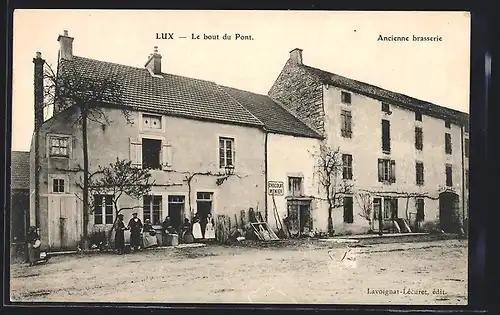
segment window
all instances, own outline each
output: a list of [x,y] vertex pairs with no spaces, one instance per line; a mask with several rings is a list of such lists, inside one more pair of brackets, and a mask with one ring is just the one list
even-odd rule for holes
[[162,124],[161,126],[162,121],[161,120],[161,116],[152,115],[148,115],[144,114],[142,117],[143,126],[146,128],[157,129],[162,129]]
[[391,105],[390,107],[389,103],[383,103],[382,101],[382,111],[387,114],[390,114],[391,112]]
[[219,162],[220,168],[223,168],[231,166],[234,167],[235,165],[235,156],[234,139],[230,138],[219,137]]
[[422,150],[423,148],[423,131],[421,127],[415,127],[415,148],[418,150]]
[[378,176],[379,182],[385,182],[394,183],[396,180],[395,160],[383,159],[378,159]]
[[110,195],[94,195],[94,224],[114,224],[114,214],[112,196]]
[[445,127],[447,128],[451,128],[451,122],[447,120],[445,122]]
[[451,134],[447,133],[445,133],[445,150],[446,154],[451,154],[452,152],[452,151]]
[[398,199],[396,198],[384,198],[384,208],[383,215],[384,219],[397,219],[398,217]]
[[464,131],[465,133],[469,133],[469,125],[467,122],[465,125],[464,123],[463,129],[464,127]]
[[390,152],[391,147],[390,146],[390,122],[387,120],[382,120],[382,148],[383,152]]
[[58,193],[64,193],[65,191],[65,183],[64,179],[53,179],[53,191],[51,192]]
[[161,220],[162,218],[161,214],[162,204],[162,196],[158,196],[147,195],[143,196],[143,219],[145,222],[148,218],[150,220],[152,224],[161,224]]
[[465,186],[468,190],[469,186],[469,170],[465,170]]
[[374,198],[373,200],[373,204],[374,220],[379,220],[379,216],[381,209],[381,198]]
[[149,139],[144,138],[142,141],[142,162],[143,168],[152,169],[161,169],[161,152],[162,142],[161,140]]
[[390,105],[388,103],[382,102],[382,112],[386,113],[390,113]]
[[341,94],[341,102],[345,104],[351,104],[351,93],[346,92],[342,91]]
[[347,138],[351,138],[352,134],[352,119],[351,112],[346,110],[342,110],[341,113],[341,133],[343,137]]
[[211,201],[212,199],[213,193],[209,192],[198,192],[197,195],[197,200],[206,201]]
[[350,197],[344,197],[343,200],[343,205],[344,213],[343,215],[344,219],[344,223],[353,223],[353,217],[354,219],[353,212],[353,198],[349,196]]
[[424,166],[422,162],[416,162],[416,184],[419,185],[423,185],[424,183]]
[[302,196],[302,182],[303,178],[299,177],[288,177],[288,188],[289,196]]
[[415,120],[418,121],[422,121],[422,113],[420,111],[416,111],[415,114]]
[[464,139],[464,151],[465,157],[467,157],[468,159],[469,155],[469,139],[465,138],[467,139]]
[[417,198],[416,201],[416,205],[417,211],[416,220],[422,222],[420,221],[424,221],[425,217],[424,212],[424,199],[422,198]]
[[446,186],[450,186],[450,188],[453,184],[452,177],[452,166],[450,165],[446,165]]
[[50,138],[50,156],[56,156],[67,157],[69,156],[68,137],[52,136]]
[[352,155],[348,154],[344,154],[342,155],[343,167],[343,179],[352,179]]

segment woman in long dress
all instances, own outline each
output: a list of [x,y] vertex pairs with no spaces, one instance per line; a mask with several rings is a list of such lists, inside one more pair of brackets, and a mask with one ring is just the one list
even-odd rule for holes
[[38,262],[40,259],[40,244],[41,244],[38,233],[37,234],[37,229],[35,226],[31,226],[28,233],[27,238],[28,248],[29,266],[31,266]]
[[207,221],[205,229],[205,239],[215,239],[214,221],[213,220],[211,214],[208,214],[207,219]]
[[147,218],[143,227],[143,248],[147,248],[155,246],[158,246],[158,240],[157,242],[156,232],[153,227],[150,220],[148,219]]
[[194,239],[202,239],[203,237],[203,236],[202,232],[199,218],[195,215],[194,222],[192,229],[192,232]]

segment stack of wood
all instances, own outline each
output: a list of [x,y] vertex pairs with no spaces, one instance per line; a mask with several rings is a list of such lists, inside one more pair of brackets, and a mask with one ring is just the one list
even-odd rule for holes
[[229,216],[225,215],[217,215],[216,234],[216,238],[218,242],[223,243],[227,243],[229,239],[231,231],[231,221]]

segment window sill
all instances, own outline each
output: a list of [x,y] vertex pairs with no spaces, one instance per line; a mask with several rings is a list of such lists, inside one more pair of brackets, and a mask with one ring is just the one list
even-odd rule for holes
[[68,159],[69,157],[69,155],[51,155],[48,157],[53,158],[61,158],[61,159],[63,158]]
[[392,152],[389,150],[384,150],[383,148],[382,153],[385,154],[389,154]]

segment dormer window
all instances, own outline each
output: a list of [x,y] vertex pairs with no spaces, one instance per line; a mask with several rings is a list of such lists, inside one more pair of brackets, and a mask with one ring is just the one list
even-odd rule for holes
[[162,124],[161,116],[153,115],[143,114],[142,120],[144,128],[155,129],[162,129],[162,127],[161,122]]

